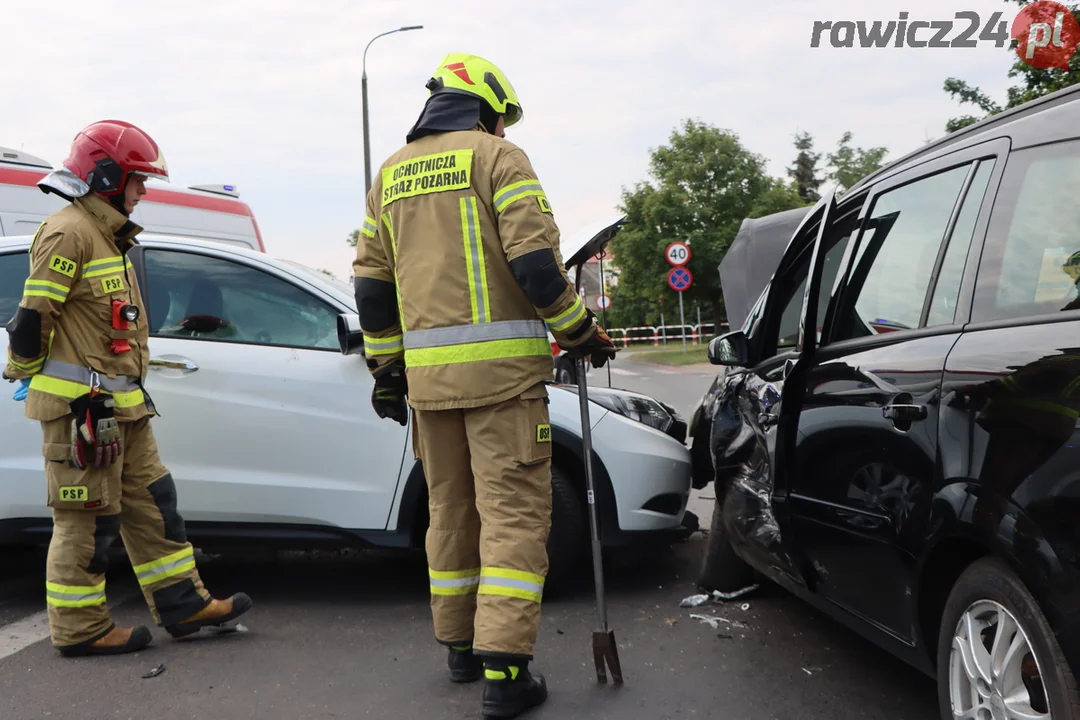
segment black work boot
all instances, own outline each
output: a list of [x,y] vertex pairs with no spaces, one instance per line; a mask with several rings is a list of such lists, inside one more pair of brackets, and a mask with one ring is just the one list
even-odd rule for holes
[[459,683],[471,683],[480,679],[483,671],[483,665],[481,659],[473,654],[471,645],[449,645],[448,664],[452,682]]
[[508,660],[485,660],[485,685],[483,697],[483,718],[514,718],[529,709],[543,703],[547,698],[548,693],[544,676],[538,672],[535,676],[528,671],[528,661]]

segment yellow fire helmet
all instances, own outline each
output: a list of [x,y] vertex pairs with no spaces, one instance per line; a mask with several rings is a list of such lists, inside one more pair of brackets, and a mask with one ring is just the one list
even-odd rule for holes
[[472,95],[483,99],[496,113],[505,115],[505,126],[509,127],[523,119],[523,111],[515,91],[505,74],[490,61],[475,55],[460,53],[450,53],[444,57],[436,71],[426,85],[432,95],[445,92]]
[[1072,254],[1063,265],[1062,267],[1065,273],[1075,282],[1080,282],[1080,251]]

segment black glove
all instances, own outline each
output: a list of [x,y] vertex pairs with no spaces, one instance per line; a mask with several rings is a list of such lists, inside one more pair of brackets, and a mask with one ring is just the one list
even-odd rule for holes
[[69,405],[74,415],[72,423],[70,464],[83,471],[90,466],[96,469],[103,469],[118,461],[122,451],[119,427],[114,415],[114,400],[111,394],[99,393],[92,395],[88,393],[73,400]]
[[408,407],[406,399],[408,390],[404,364],[398,360],[373,373],[375,382],[371,399],[373,408],[380,418],[391,418],[403,426],[407,424],[408,418]]
[[578,359],[589,357],[594,368],[601,368],[609,361],[615,358],[617,350],[612,341],[602,327],[595,323],[595,313],[591,310],[587,310],[588,320],[579,330],[569,338],[573,340],[585,333],[592,331],[591,335],[583,342],[568,348],[563,348],[571,358]]

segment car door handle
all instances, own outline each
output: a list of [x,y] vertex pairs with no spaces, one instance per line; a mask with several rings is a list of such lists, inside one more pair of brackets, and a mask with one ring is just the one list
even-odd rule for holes
[[176,369],[186,373],[197,371],[199,368],[195,363],[185,359],[168,359],[160,358],[152,358],[148,364],[153,368],[163,368]]

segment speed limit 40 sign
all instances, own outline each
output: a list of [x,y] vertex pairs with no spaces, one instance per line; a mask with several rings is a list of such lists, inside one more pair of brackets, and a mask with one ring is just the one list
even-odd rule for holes
[[665,253],[666,259],[672,266],[679,267],[688,263],[691,257],[691,252],[689,247],[686,243],[680,242],[673,242],[666,248]]

